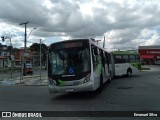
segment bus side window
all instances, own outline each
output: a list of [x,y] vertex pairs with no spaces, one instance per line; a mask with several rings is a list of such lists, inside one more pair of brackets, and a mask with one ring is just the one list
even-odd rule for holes
[[95,69],[97,65],[97,63],[96,65],[97,61],[95,53],[96,48],[92,45],[91,47],[92,57],[93,65],[93,69]]
[[98,54],[96,56],[96,61],[97,59],[96,63],[97,65],[102,63],[102,51],[101,50],[97,48]]
[[136,59],[136,62],[140,62],[140,56],[139,55],[135,55]]
[[130,64],[131,63],[132,63],[136,61],[135,55],[129,55]]
[[103,63],[105,67],[106,61],[106,55],[104,51],[103,54]]
[[128,63],[129,61],[129,56],[127,55],[123,55],[123,61],[124,63]]
[[106,52],[105,55],[106,60],[105,61],[107,65],[108,68],[108,72],[110,72],[109,64],[111,63],[111,58],[110,54]]
[[111,64],[111,54],[108,53],[107,56],[108,54],[108,63]]
[[114,56],[115,60],[115,63],[123,63],[123,60],[121,55],[116,55]]
[[109,64],[109,60],[110,62],[109,55],[108,53],[107,53],[105,53],[105,62],[108,66]]

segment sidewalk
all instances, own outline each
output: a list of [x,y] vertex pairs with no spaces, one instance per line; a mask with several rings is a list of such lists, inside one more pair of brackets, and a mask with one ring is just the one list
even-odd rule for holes
[[47,75],[45,75],[41,76],[41,79],[39,75],[35,75],[33,76],[23,76],[23,79],[20,79],[20,77],[14,78],[10,79],[12,78],[8,79],[5,79],[0,81],[0,85],[17,85],[32,86],[47,86],[48,82],[47,77]]
[[[11,79],[12,78],[4,78],[2,77],[0,81],[0,85],[16,85],[31,86],[47,86],[48,84],[48,78],[46,74],[42,74],[41,78],[40,80],[40,75],[27,76],[23,76],[23,79],[20,79],[20,77],[16,77]],[[147,68],[151,68],[148,70],[142,70],[145,71],[160,71],[160,65],[144,65],[141,67]]]
[[150,70],[144,70],[147,71],[160,71],[160,65],[142,65],[142,67],[146,68],[150,68]]

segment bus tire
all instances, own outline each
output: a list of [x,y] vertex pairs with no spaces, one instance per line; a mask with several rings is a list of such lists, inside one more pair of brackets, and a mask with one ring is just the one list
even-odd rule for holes
[[132,70],[133,69],[129,68],[127,70],[127,75],[129,78],[132,74]]
[[103,77],[101,73],[100,78],[100,85],[98,89],[97,88],[96,93],[100,93],[103,89]]

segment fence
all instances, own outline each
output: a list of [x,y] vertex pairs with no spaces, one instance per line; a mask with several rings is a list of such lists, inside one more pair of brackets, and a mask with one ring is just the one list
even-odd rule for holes
[[47,85],[47,71],[46,67],[42,67],[42,68],[41,70],[39,65],[38,67],[33,66],[33,74],[28,74],[25,76],[23,76],[22,69],[20,68],[13,68],[11,71],[11,68],[1,68],[0,71],[0,83],[5,82],[3,83],[7,82],[7,84],[11,84],[14,83],[19,84],[19,83],[21,84],[36,85],[36,84],[39,85],[37,84],[41,85],[39,84]]

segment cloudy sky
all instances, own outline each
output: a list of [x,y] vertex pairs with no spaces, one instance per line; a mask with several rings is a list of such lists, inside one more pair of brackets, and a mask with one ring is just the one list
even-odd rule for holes
[[[39,42],[39,39],[42,39],[44,43],[48,45],[51,43],[63,40],[71,39],[76,38],[94,38],[103,40],[100,42],[101,46],[105,35],[106,39],[106,43],[105,48],[108,50],[118,49],[122,50],[133,49],[137,49],[139,45],[160,45],[160,4],[159,0],[0,0],[0,36],[3,36],[12,38],[12,44],[16,47],[24,47],[24,25],[19,25],[19,23],[29,21],[29,24],[27,26],[27,33],[28,37],[27,41],[27,46],[29,46],[35,42]],[[2,42],[0,39],[0,43],[4,44],[9,45],[9,40],[6,39],[6,42]],[[33,30],[36,26],[37,29]]]

